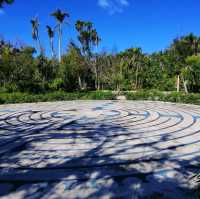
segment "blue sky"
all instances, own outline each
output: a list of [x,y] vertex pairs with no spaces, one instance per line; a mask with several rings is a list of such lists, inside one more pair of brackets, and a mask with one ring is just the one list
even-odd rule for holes
[[200,0],[15,0],[15,3],[11,6],[7,6],[2,10],[0,10],[0,35],[4,37],[7,40],[15,42],[19,42],[30,45],[34,45],[31,36],[31,30],[30,19],[36,15],[39,15],[41,29],[40,30],[40,36],[44,47],[47,48],[47,55],[49,52],[48,44],[48,39],[45,28],[47,24],[53,26],[55,25],[55,21],[49,14],[57,8],[60,8],[69,12],[71,16],[69,20],[71,25],[65,28],[64,33],[64,49],[71,38],[76,41],[76,32],[74,29],[74,23],[79,19],[92,21],[102,40],[99,50],[108,50],[110,51],[114,49],[118,51],[131,47],[141,47],[145,53],[149,53],[163,49],[169,46],[170,42],[176,37],[191,32],[200,35]]

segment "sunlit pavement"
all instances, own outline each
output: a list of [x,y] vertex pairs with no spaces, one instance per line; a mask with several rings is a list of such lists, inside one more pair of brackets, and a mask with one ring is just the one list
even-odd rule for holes
[[195,198],[193,190],[198,184],[197,179],[192,177],[200,171],[200,106],[188,105],[159,102],[129,101],[74,101],[72,102],[62,102],[7,105],[0,106],[0,194],[2,198],[14,199],[31,198],[53,199],[106,198],[138,198],[153,197],[182,199],[187,198]]

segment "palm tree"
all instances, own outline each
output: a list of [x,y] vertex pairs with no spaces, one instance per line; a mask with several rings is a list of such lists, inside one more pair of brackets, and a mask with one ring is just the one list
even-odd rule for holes
[[97,49],[99,44],[101,40],[97,33],[98,32],[94,29],[92,30],[91,31],[91,39],[93,43],[96,47],[96,51],[95,62],[95,88],[99,90],[100,89],[99,74],[98,76],[97,65]]
[[58,28],[58,41],[59,39],[58,44],[59,42],[58,46],[58,50],[59,62],[61,62],[61,57],[62,41],[62,26],[66,17],[69,17],[69,14],[65,12],[63,12],[59,9],[56,10],[56,11],[51,14],[51,16],[55,17],[55,20],[56,18],[58,24],[57,24],[56,28]]
[[78,20],[75,25],[77,32],[78,30],[79,36],[78,34],[78,39],[80,42],[82,46],[83,53],[88,56],[90,57],[91,55],[91,45],[99,46],[98,45],[100,41],[100,38],[99,38],[97,33],[95,29],[93,29],[93,24],[91,22],[83,21]]
[[38,48],[42,54],[43,49],[42,51],[42,48],[39,36],[39,21],[37,17],[36,17],[34,18],[30,21],[32,25],[32,36],[33,40],[35,40],[37,44]]
[[93,29],[91,32],[91,37],[94,44],[98,47],[99,44],[101,40],[97,33],[96,29]]
[[[91,63],[90,60],[92,58],[92,54],[91,50],[92,46],[96,46],[97,49],[100,39],[97,33],[96,29],[93,28],[93,24],[91,22],[87,21],[82,21],[78,20],[75,25],[77,32],[78,30],[79,36],[78,34],[78,39],[80,42],[82,46],[82,51],[88,63]],[[99,80],[97,68],[97,57],[95,57],[95,62],[93,66],[95,75],[95,88],[98,89],[99,89],[100,85]]]
[[49,37],[50,43],[51,52],[52,54],[52,59],[55,55],[54,50],[53,40],[54,36],[54,31],[51,27],[47,25],[46,28],[47,28],[47,32]]
[[130,66],[131,64],[134,68],[135,72],[135,89],[139,88],[138,87],[138,76],[141,63],[140,64],[143,55],[142,54],[142,50],[139,48],[132,48],[127,50],[132,54],[130,58]]
[[200,44],[200,39],[197,37],[193,35],[190,35],[191,38],[190,43],[191,41],[192,50],[194,54],[194,55],[198,55]]
[[79,20],[78,20],[75,25],[76,28],[79,33],[83,28],[84,24],[84,22]]

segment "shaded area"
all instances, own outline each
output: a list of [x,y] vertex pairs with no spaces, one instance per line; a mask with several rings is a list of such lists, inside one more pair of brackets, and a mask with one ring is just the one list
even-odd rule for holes
[[[116,113],[116,115],[106,114],[107,109],[111,108],[116,109],[122,106],[119,102],[108,103],[103,103],[91,111],[103,111],[99,115],[104,114],[101,120],[85,113],[85,117],[76,117],[76,115],[68,111],[55,113],[42,111],[34,112],[36,111],[15,112],[0,116],[0,132],[1,136],[0,141],[1,145],[0,150],[0,180],[1,194],[8,198],[12,196],[13,191],[13,198],[151,198],[194,198],[198,198],[198,193],[194,193],[198,184],[196,179],[191,177],[199,172],[200,149],[197,145],[200,141],[194,138],[191,140],[192,135],[198,135],[200,129],[195,127],[199,125],[197,117],[192,117],[190,123],[184,124],[184,117],[176,117],[172,114],[157,114],[155,110],[155,117],[150,113],[147,115],[143,109],[143,103],[140,108],[142,112],[130,111],[125,115]],[[187,150],[182,152],[182,149],[190,146],[196,149],[191,151]],[[181,139],[185,139],[185,143],[181,143]],[[167,110],[172,112],[174,108]],[[182,127],[178,126],[183,122]],[[161,108],[157,110],[161,112]]]

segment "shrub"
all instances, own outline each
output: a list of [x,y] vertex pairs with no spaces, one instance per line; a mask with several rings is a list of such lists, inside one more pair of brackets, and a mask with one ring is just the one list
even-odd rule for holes
[[22,93],[18,92],[12,93],[0,93],[0,104],[11,103],[23,103],[28,102],[26,103],[33,102],[42,102],[51,101],[76,100],[80,99],[87,100],[111,100],[115,99],[115,95],[110,92],[111,91],[102,92],[104,91],[86,92],[77,92],[69,93],[62,91],[57,91],[55,92],[39,94]]
[[162,92],[155,90],[151,90],[147,91],[143,90],[142,91],[132,92],[124,92],[128,100],[143,100],[160,101],[164,101],[182,103],[188,103],[200,105],[200,94],[187,94],[180,92]]

